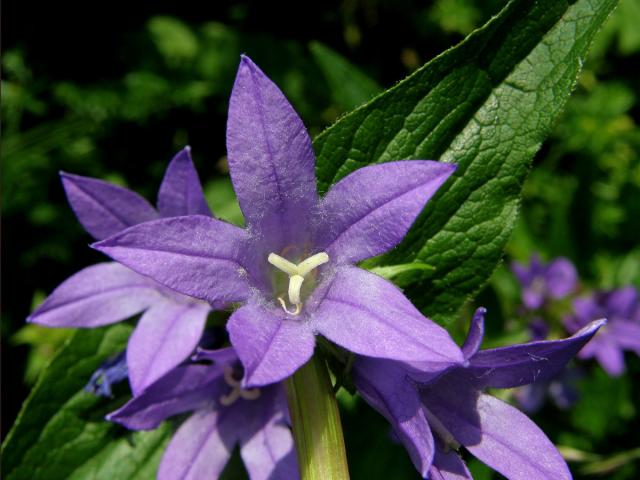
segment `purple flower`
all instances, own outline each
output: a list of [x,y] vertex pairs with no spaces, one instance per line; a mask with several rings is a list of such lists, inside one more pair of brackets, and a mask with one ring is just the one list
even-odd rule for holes
[[581,376],[579,371],[575,368],[568,367],[552,378],[539,381],[517,388],[514,393],[514,397],[522,410],[530,414],[537,412],[543,407],[546,397],[550,397],[556,407],[562,410],[566,410],[572,407],[579,399],[579,393],[576,387],[575,383]]
[[511,388],[554,376],[575,353],[592,337],[604,321],[593,322],[572,337],[562,340],[544,341],[479,351],[484,329],[484,309],[479,309],[474,316],[468,336],[462,348],[467,362],[467,366],[454,366],[443,372],[424,373],[417,369],[419,365],[362,357],[358,357],[354,364],[354,383],[365,400],[389,420],[408,451],[416,467],[423,476],[433,479],[463,479],[472,477],[455,450],[462,445],[480,460],[510,479],[527,480],[543,478],[564,479],[571,478],[566,464],[554,446],[537,426],[518,410],[481,391],[486,388]]
[[247,57],[242,58],[230,101],[227,140],[229,170],[247,226],[246,230],[210,217],[198,215],[157,220],[136,225],[93,246],[134,270],[184,294],[208,301],[213,305],[238,305],[227,325],[231,341],[245,369],[244,386],[261,386],[285,379],[312,356],[316,333],[357,354],[408,361],[423,359],[442,366],[462,362],[462,355],[445,330],[421,315],[396,286],[378,276],[355,267],[355,263],[393,248],[403,237],[428,200],[455,170],[454,165],[420,160],[390,162],[362,168],[340,180],[320,199],[316,190],[315,161],[310,139],[302,122],[277,86]]
[[165,418],[185,412],[194,411],[182,424],[174,435],[163,456],[157,476],[158,480],[193,480],[218,478],[236,446],[240,445],[240,454],[252,480],[292,480],[298,478],[298,470],[289,421],[285,393],[281,383],[258,389],[241,389],[242,369],[232,348],[220,350],[198,352],[197,359],[214,361],[213,365],[189,364],[177,367],[106,418],[134,430],[155,429]]
[[124,351],[104,361],[92,375],[84,390],[97,396],[108,397],[112,397],[112,385],[119,383],[128,378],[128,371],[126,361],[126,351]]
[[564,319],[565,326],[569,332],[575,332],[593,319],[606,317],[608,322],[597,337],[579,352],[578,357],[584,359],[595,357],[605,371],[612,376],[618,376],[624,373],[625,367],[623,350],[630,350],[640,356],[640,304],[637,290],[631,286],[605,292],[597,292],[589,296],[578,298],[573,301],[574,315]]
[[[127,362],[131,387],[134,394],[142,390],[187,358],[194,351],[202,334],[211,306],[205,302],[179,294],[117,263],[96,264],[80,271],[61,284],[27,320],[51,327],[77,327],[94,328],[123,320],[144,311],[128,343]],[[62,173],[62,180],[69,201],[78,218],[87,231],[97,239],[105,238],[135,224],[164,217],[193,214],[210,215],[188,147],[176,155],[168,167],[159,192],[157,211],[142,197],[126,189],[95,179]]]
[[513,261],[512,266],[512,271],[522,286],[522,300],[526,308],[533,310],[540,308],[550,299],[562,299],[577,289],[577,273],[573,264],[567,259],[563,257],[556,258],[547,264],[542,263],[538,255],[534,254],[531,258],[531,264],[526,266]]

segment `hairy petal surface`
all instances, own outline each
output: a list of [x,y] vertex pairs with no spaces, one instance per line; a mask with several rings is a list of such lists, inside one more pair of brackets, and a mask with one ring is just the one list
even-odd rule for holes
[[192,161],[189,147],[185,147],[171,161],[165,173],[158,195],[158,210],[163,217],[172,217],[197,214],[211,216],[211,212],[204,196],[199,178]]
[[401,364],[392,361],[362,357],[358,357],[354,363],[354,382],[358,391],[366,401],[389,421],[408,452],[417,470],[425,477],[433,461],[434,449],[434,440],[427,420],[421,406],[419,396],[413,383],[407,379],[406,372]]
[[214,410],[203,409],[196,412],[183,423],[173,437],[166,450],[161,461],[157,476],[158,480],[197,480],[218,478],[229,459],[235,443],[230,441],[222,436],[218,428],[221,412]]
[[166,218],[134,226],[92,246],[134,270],[153,279],[166,286],[184,294],[208,301],[212,304],[241,301],[247,298],[249,291],[248,274],[244,264],[244,250],[247,234],[243,229],[210,217],[198,215],[184,217]]
[[153,305],[141,318],[129,340],[127,351],[127,361],[129,372],[129,379],[133,394],[136,395],[186,359],[195,349],[201,337],[210,308],[208,304],[201,302],[178,303],[167,300]]
[[302,239],[295,237],[296,232],[304,232],[304,222],[309,216],[309,212],[317,203],[315,171],[315,160],[309,136],[300,118],[277,86],[247,57],[243,55],[231,95],[227,128],[227,145],[229,169],[236,193],[247,225],[264,235],[267,243],[273,245],[271,251],[285,247],[282,242],[296,243]]
[[262,386],[280,381],[292,374],[312,356],[315,345],[314,335],[305,317],[297,317],[293,318],[283,312],[253,303],[249,303],[232,314],[227,324],[231,342],[245,369],[245,373],[242,386],[249,387]]
[[101,180],[61,172],[62,182],[69,202],[78,219],[83,226],[95,239],[100,240],[110,236],[133,225],[158,218],[159,216],[155,209],[141,196],[129,190]]
[[510,388],[548,379],[556,375],[565,365],[596,333],[606,321],[600,320],[591,323],[572,336],[561,340],[541,341],[480,351],[470,359],[470,366],[466,369],[461,369],[452,375],[468,376],[476,387]]
[[339,269],[329,284],[318,287],[309,303],[315,310],[311,316],[312,325],[316,331],[337,344],[355,353],[363,355],[405,361],[418,361],[436,364],[440,367],[463,362],[462,353],[444,329],[420,314],[396,286],[376,275],[355,267],[346,266]]
[[212,365],[189,365],[177,367],[144,390],[120,408],[107,416],[108,420],[119,423],[132,430],[149,430],[155,428],[168,417],[187,411],[193,410],[217,399],[228,387],[224,381],[222,369]]
[[334,262],[352,263],[384,253],[398,244],[423,208],[426,203],[455,170],[455,165],[430,161],[413,160],[392,162],[369,166],[357,170],[335,184],[321,201],[316,220],[316,241],[319,249],[327,252]]
[[78,272],[59,285],[43,303],[28,317],[27,321],[53,327],[92,328],[117,322],[128,318],[146,309],[161,298],[150,280],[117,263],[110,262],[93,265]]

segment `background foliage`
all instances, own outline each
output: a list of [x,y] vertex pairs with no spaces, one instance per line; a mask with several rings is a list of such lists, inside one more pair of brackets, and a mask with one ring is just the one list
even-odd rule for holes
[[[13,422],[19,408],[40,371],[71,332],[23,325],[29,310],[66,277],[83,266],[100,260],[100,256],[86,247],[90,241],[68,208],[56,173],[60,170],[105,178],[130,187],[152,199],[171,154],[189,142],[210,203],[219,216],[236,222],[241,220],[225,170],[224,136],[228,96],[241,51],[247,53],[283,88],[314,136],[339,116],[375,95],[458,41],[501,9],[503,1],[439,0],[432,2],[373,0],[346,0],[335,3],[317,2],[302,9],[299,3],[274,5],[248,2],[139,2],[99,7],[85,3],[43,4],[36,17],[25,2],[6,4],[3,29],[2,88],[3,301],[2,314],[3,438]],[[507,247],[508,258],[525,261],[536,251],[548,259],[562,254],[576,262],[584,287],[610,288],[630,284],[640,287],[640,247],[637,220],[640,216],[640,141],[639,74],[633,67],[640,59],[640,1],[623,0],[596,40],[572,99],[537,156],[525,185],[521,216]],[[554,441],[570,448],[577,461],[572,467],[578,479],[600,474],[616,479],[635,479],[640,469],[632,454],[622,458],[609,474],[607,460],[637,446],[640,359],[627,355],[628,374],[619,379],[610,379],[595,365],[587,364],[587,373],[580,381],[581,400],[568,415],[550,404],[533,417]],[[416,475],[403,450],[395,443],[384,420],[359,401],[342,394],[347,446],[354,478],[412,478]],[[526,340],[525,323],[517,311],[519,289],[505,266],[500,266],[475,303],[489,307],[487,344],[499,345],[515,339]],[[125,449],[136,439],[93,418],[88,435],[113,435],[124,440],[116,447]],[[89,399],[79,392],[72,407],[108,411],[114,401]],[[98,459],[75,474],[99,479],[100,451],[83,452]],[[94,367],[88,365],[68,373],[79,391]],[[475,478],[499,478],[472,460]],[[467,312],[452,327],[458,336],[464,333],[469,316]],[[228,469],[228,478],[242,478],[242,468],[238,462]],[[162,442],[162,435],[148,441],[150,455]],[[110,333],[112,341],[102,347],[115,351],[119,333]],[[105,350],[91,359],[96,365],[110,353]]]

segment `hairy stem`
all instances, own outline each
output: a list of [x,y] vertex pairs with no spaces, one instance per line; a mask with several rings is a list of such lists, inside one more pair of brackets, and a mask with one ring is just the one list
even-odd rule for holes
[[287,396],[299,466],[301,480],[348,480],[349,476],[339,411],[325,362],[322,356],[317,354],[286,381]]

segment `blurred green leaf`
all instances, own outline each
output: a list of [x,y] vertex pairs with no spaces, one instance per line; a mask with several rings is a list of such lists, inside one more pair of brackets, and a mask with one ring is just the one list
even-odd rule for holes
[[151,19],[148,24],[148,28],[151,34],[152,38],[158,49],[170,66],[175,66],[187,61],[194,59],[198,52],[199,45],[197,37],[188,25],[176,18],[167,16],[158,16]]
[[333,100],[344,111],[350,110],[368,101],[382,90],[377,83],[352,64],[345,58],[320,42],[311,42],[309,46],[310,51],[321,70],[329,86]]

